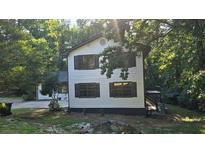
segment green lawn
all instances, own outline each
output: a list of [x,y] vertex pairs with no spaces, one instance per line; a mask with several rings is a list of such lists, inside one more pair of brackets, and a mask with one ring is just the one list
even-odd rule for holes
[[[205,133],[205,114],[201,114],[185,109],[175,106],[171,105],[167,105],[168,109],[168,114],[164,117],[151,117],[147,118],[144,116],[130,116],[120,115],[106,114],[102,116],[101,114],[91,114],[73,113],[69,114],[66,112],[50,112],[46,109],[12,109],[13,115],[5,117],[0,117],[0,133],[2,134],[9,133],[7,134],[24,133],[22,134],[29,133],[39,134],[50,133],[80,133],[79,129],[71,127],[72,125],[84,122],[89,123],[94,125],[97,123],[102,122],[108,120],[113,120],[123,122],[128,124],[134,128],[131,132],[134,133],[180,133]],[[93,133],[112,133],[109,129],[103,127],[99,127],[97,131],[95,129]],[[122,132],[117,131],[113,133],[120,133]],[[58,131],[52,131],[56,129]]]
[[166,105],[168,108],[168,113],[166,117],[163,121],[164,122],[170,123],[170,125],[169,126],[155,127],[149,129],[145,128],[147,129],[147,133],[166,133],[189,134],[196,134],[205,133],[205,114],[203,114],[193,111],[186,109],[173,105],[168,104]]

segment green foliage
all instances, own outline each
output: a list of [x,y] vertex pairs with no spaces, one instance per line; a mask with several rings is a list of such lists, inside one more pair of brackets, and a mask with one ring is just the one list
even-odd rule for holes
[[[102,65],[101,68],[101,74],[107,73],[106,74],[106,75],[109,79],[111,76],[112,73],[113,75],[113,69],[116,69],[118,63],[122,63],[122,54],[118,54],[122,51],[122,47],[118,46],[114,46],[116,47],[109,47],[105,49],[101,55],[102,57],[101,61],[100,61]],[[109,57],[112,57],[112,60],[110,60],[111,58]]]
[[[92,35],[100,32],[102,28],[101,20],[77,20],[77,26],[70,28],[69,24],[64,24],[63,20],[59,20],[23,19],[19,19],[17,20],[0,20],[0,88],[0,92],[9,95],[14,95],[23,96],[25,100],[35,99],[35,95],[36,87],[39,83],[46,82],[47,76],[50,72],[55,72],[59,70],[66,70],[67,68],[66,64],[63,60],[69,48]],[[48,93],[52,90],[47,89]],[[51,86],[52,89],[56,87]],[[46,84],[51,81],[48,81]]]
[[[139,51],[143,51],[146,56],[145,63],[145,85],[146,89],[160,89],[164,98],[170,99],[176,103],[191,108],[199,108],[198,104],[204,102],[205,102],[204,91],[205,50],[204,48],[205,42],[205,20],[147,20],[105,20],[105,36],[109,39],[113,39],[121,44],[121,46],[127,49],[129,54]],[[122,61],[128,57],[120,57],[122,50],[116,50],[116,47],[110,47],[105,49],[102,56],[105,56],[102,67],[102,74],[106,74],[109,79],[113,73],[114,67],[119,61],[117,57]],[[147,56],[147,52],[151,45],[151,52]],[[144,44],[144,48],[139,48],[140,44]],[[120,77],[124,79],[124,76]]]
[[169,34],[164,37],[152,43],[152,51],[146,61],[147,66],[146,67],[147,79],[145,80],[151,83],[156,83],[160,86],[163,93],[163,96],[172,99],[172,102],[176,103],[188,108],[193,109],[201,110],[201,107],[204,101],[204,84],[203,86],[204,78],[204,60],[205,56],[204,43],[204,34],[200,33],[205,29],[205,20],[172,20],[171,26],[172,30]]
[[36,86],[42,79],[44,75],[48,72],[58,70],[54,60],[56,58],[58,49],[58,30],[57,32],[58,22],[55,20],[0,20],[0,29],[2,33],[0,35],[0,53],[1,57],[0,70],[0,91],[9,94],[13,94],[20,95],[24,94],[24,99],[30,100],[35,98],[35,94]]
[[205,100],[205,70],[201,71],[200,71],[192,76],[191,76],[187,79],[189,83],[188,85],[187,94],[193,99],[195,99],[203,101]]
[[35,99],[35,91],[28,90],[28,92],[27,93],[22,95],[22,99],[25,101],[30,101]]
[[50,98],[57,90],[58,85],[57,78],[57,74],[53,73],[52,74],[50,73],[47,77],[42,84],[42,88],[41,92],[43,95],[47,95],[48,94]]

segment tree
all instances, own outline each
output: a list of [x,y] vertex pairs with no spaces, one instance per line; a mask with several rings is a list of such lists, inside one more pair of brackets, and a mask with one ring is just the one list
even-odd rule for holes
[[[39,83],[45,82],[48,78],[48,74],[51,72],[56,72],[59,70],[66,70],[67,68],[66,64],[63,60],[68,49],[84,39],[86,39],[90,36],[98,32],[100,24],[94,23],[94,19],[92,22],[89,20],[78,20],[78,26],[71,29],[69,25],[65,24],[59,20],[42,20],[18,19],[16,20],[0,20],[0,87],[0,92],[8,95],[12,94],[20,96],[24,94],[24,98],[30,99],[34,99],[35,95],[36,87]],[[98,28],[95,26],[98,25]]]
[[8,94],[22,95],[23,94],[28,96],[27,99],[33,99],[35,96],[36,85],[43,80],[44,76],[49,72],[58,70],[56,63],[58,59],[59,45],[59,38],[58,34],[60,34],[59,29],[59,24],[57,20],[0,20],[0,31],[1,29],[0,38],[0,47],[1,45],[0,57],[2,58],[0,64],[1,73],[0,78],[0,90]]
[[58,88],[57,90],[58,86],[57,73],[49,73],[44,81],[42,85],[42,89],[41,92],[43,95],[47,95],[48,93],[49,97],[53,96],[54,93],[57,92]]
[[[204,93],[204,89],[199,84],[203,85],[204,81],[202,76],[203,76],[205,56],[204,46],[205,42],[204,38],[205,32],[205,20],[106,20],[105,22],[106,26],[105,35],[108,39],[113,39],[116,41],[120,42],[120,46],[116,48],[116,46],[105,49],[102,55],[106,58],[103,59],[102,74],[106,74],[108,78],[111,77],[115,64],[119,62],[123,57],[118,56],[122,50],[121,46],[127,48],[130,55],[132,52],[142,51],[148,51],[149,46],[151,47],[151,51],[145,60],[145,80],[146,88],[152,88],[161,87],[163,96],[175,98],[180,102],[187,103],[194,99],[201,100],[205,100]],[[138,48],[139,44],[143,44],[145,48],[142,49]],[[128,75],[129,73],[129,68],[123,68],[122,72],[126,69]]]

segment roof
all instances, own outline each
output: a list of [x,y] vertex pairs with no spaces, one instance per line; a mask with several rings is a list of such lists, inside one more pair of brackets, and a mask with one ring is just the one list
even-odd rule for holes
[[[71,48],[70,48],[66,54],[66,56],[71,52],[89,43],[96,40],[97,39],[104,36],[102,35],[104,34],[99,33],[101,34],[97,34],[92,36],[87,39],[82,41]],[[143,51],[144,55],[144,57],[148,57],[147,56],[151,50],[151,47],[147,45],[145,45],[141,43],[137,43],[137,46]]]
[[79,43],[75,45],[71,48],[68,50],[67,55],[71,52],[89,43],[96,40],[97,39],[103,36],[102,34],[96,34],[92,36],[87,39],[82,41]]

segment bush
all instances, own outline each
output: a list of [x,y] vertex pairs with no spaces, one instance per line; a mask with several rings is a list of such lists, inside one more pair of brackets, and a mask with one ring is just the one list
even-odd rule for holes
[[30,94],[23,94],[22,97],[23,100],[26,101],[30,101],[35,99],[35,96],[34,96]]
[[203,100],[199,102],[198,107],[198,108],[200,112],[205,112],[205,100]]
[[203,71],[199,71],[199,73],[194,74],[191,78],[191,85],[188,91],[189,95],[190,93],[191,98],[195,99],[200,100],[200,101],[205,99],[205,70]]
[[183,72],[181,80],[179,83],[179,88],[174,88],[173,92],[171,88],[170,88],[163,93],[165,93],[164,96],[166,98],[166,102],[181,106],[192,110],[196,110],[202,112],[204,112],[205,110],[205,70],[194,73],[190,72]]
[[61,109],[57,99],[52,99],[49,104],[48,107],[49,105],[49,110],[52,111],[60,111]]

